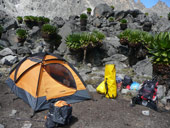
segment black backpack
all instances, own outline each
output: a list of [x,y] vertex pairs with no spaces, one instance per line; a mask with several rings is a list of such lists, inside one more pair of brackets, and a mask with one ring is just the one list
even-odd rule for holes
[[57,125],[66,125],[70,123],[72,115],[72,107],[68,105],[65,105],[61,107],[54,106],[54,104],[51,104],[49,110],[47,117],[47,120],[45,126],[46,124],[46,128],[53,128]]
[[158,82],[154,80],[147,80],[149,81],[144,81],[144,82],[141,89],[139,90],[139,94],[143,100],[147,100],[154,101],[156,97],[157,89]]
[[122,85],[125,89],[127,85],[131,85],[133,83],[132,78],[126,75],[125,75],[123,80]]

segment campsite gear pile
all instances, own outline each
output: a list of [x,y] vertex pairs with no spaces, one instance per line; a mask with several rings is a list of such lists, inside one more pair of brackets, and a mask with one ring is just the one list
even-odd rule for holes
[[116,72],[115,65],[113,64],[109,64],[105,65],[105,76],[104,80],[96,89],[98,93],[103,94],[104,94],[106,98],[111,98],[109,99],[116,98],[117,96],[117,92],[116,77]]
[[53,128],[60,125],[68,125],[70,123],[72,115],[72,108],[70,104],[66,104],[68,103],[64,101],[57,101],[57,102],[53,104],[52,102],[50,105],[50,106],[46,121],[45,125],[46,127],[47,128]]
[[129,90],[137,90],[137,92],[140,88],[140,84],[132,80],[132,78],[126,75],[125,75],[122,83],[122,87]]
[[133,97],[132,100],[132,106],[135,106],[133,105],[138,104],[143,105],[152,109],[157,110],[157,99],[158,101],[157,94],[157,89],[158,83],[157,81],[153,79],[154,80],[150,80],[144,81],[144,83],[142,85],[141,89],[139,91],[139,95],[138,93],[137,97]]
[[65,100],[68,104],[78,102],[90,99],[90,97],[86,89],[86,86],[82,79],[78,73],[72,65],[60,57],[49,53],[38,53],[30,56],[26,57],[22,60],[14,67],[10,73],[10,77],[8,78],[6,82],[13,92],[31,106],[31,108],[35,111],[47,109],[49,108],[49,104],[56,101],[61,100]]

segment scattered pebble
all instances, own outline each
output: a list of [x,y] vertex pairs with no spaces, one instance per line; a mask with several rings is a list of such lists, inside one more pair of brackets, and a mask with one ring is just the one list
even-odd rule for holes
[[17,110],[12,110],[11,114],[8,116],[12,117],[16,115],[15,114],[17,113]]
[[24,125],[20,128],[31,128],[32,126],[32,125],[29,121],[25,121]]

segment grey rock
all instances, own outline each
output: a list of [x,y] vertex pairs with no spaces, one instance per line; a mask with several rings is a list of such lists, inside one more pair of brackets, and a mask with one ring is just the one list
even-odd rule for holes
[[5,128],[5,126],[1,124],[0,123],[0,128]]
[[128,93],[130,91],[127,89],[122,89],[121,92],[121,94],[125,94],[124,95]]
[[10,115],[9,113],[9,116],[12,117],[16,115],[17,112],[18,111],[13,109]]
[[110,56],[111,56],[117,53],[117,49],[116,49],[113,47],[109,47],[108,52],[107,50],[107,55]]
[[89,92],[96,92],[96,89],[91,85],[87,85],[87,90],[88,88]]
[[134,19],[129,13],[126,17],[126,19],[128,22],[129,23],[133,23],[134,21]]
[[32,38],[36,38],[36,40],[39,35],[40,37],[40,28],[36,26],[35,26],[30,30],[28,31],[29,37]]
[[19,42],[18,41],[15,30],[11,30],[13,29],[9,30],[4,34],[3,34],[1,38],[4,40],[7,40],[10,44],[11,45],[15,45]]
[[[2,73],[0,71],[0,77],[2,77]],[[1,106],[0,104],[0,108],[1,110]]]
[[119,37],[118,39],[115,35],[115,37],[106,37],[105,42],[109,43],[111,45],[116,48],[118,48],[120,46]]
[[131,10],[130,13],[133,17],[137,17],[138,15],[143,14],[139,9],[133,9],[135,10]]
[[0,40],[0,46],[5,47],[9,47],[10,45],[10,43],[9,42],[4,40]]
[[18,57],[16,56],[9,55],[4,57],[3,57],[0,61],[1,64],[6,65],[11,65],[15,64],[18,60]]
[[134,71],[138,74],[141,75],[153,76],[152,75],[153,69],[152,64],[150,59],[147,59],[137,62],[137,64],[133,66]]
[[162,104],[167,105],[167,100],[169,99],[170,101],[170,96],[167,96],[163,98],[162,97],[161,102]]
[[106,58],[104,58],[103,61],[104,62],[116,60],[117,61],[123,62],[127,61],[128,58],[124,55],[120,54],[115,54],[110,57]]
[[99,27],[98,28],[101,26],[101,22],[99,18],[96,18],[93,22],[93,26],[95,27]]
[[32,127],[32,123],[29,121],[25,121],[23,126],[20,128],[31,128]]
[[67,48],[65,41],[66,37],[70,34],[72,34],[72,30],[70,26],[70,23],[68,23],[64,24],[64,26],[60,29],[59,33],[62,37],[62,42],[58,48],[58,51],[63,54],[66,52]]
[[138,23],[128,23],[128,28],[131,29],[138,29],[142,30],[142,26],[139,26]]
[[127,67],[127,65],[121,62],[114,60],[112,61],[108,61],[103,64],[114,64],[116,68],[116,70],[122,70],[122,69]]
[[76,58],[74,56],[70,55],[64,55],[64,57],[62,57],[70,63],[74,65],[77,63]]
[[112,10],[111,7],[106,4],[100,4],[96,6],[94,10],[94,16],[97,17],[101,18],[102,17],[106,17],[110,15],[111,12],[112,14]]
[[122,19],[127,15],[126,11],[122,11],[124,10],[120,11],[115,11],[115,19],[118,20]]
[[13,51],[9,48],[6,48],[0,51],[0,57],[3,57],[9,55],[14,55]]
[[29,48],[25,47],[18,47],[17,52],[17,54],[22,55],[31,54],[31,50]]
[[157,92],[158,99],[162,99],[165,95],[166,89],[166,87],[162,85],[158,85]]
[[65,20],[64,22],[63,18],[59,17],[54,17],[54,19],[52,21],[52,25],[54,25],[60,28],[63,27],[64,23],[65,25]]
[[7,18],[3,21],[5,22],[4,26],[3,26],[5,30],[9,30],[13,28],[17,28],[17,23],[15,19],[13,18],[11,18],[7,19]]

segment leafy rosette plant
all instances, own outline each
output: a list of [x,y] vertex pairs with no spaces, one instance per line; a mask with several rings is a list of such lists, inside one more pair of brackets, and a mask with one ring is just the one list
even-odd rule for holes
[[57,28],[56,27],[49,24],[44,24],[42,27],[42,32],[49,34],[55,34],[57,32]]
[[23,22],[23,18],[21,16],[17,16],[18,23],[22,23]]
[[170,65],[170,32],[162,32],[156,35],[155,36],[151,43],[150,42],[150,47],[148,48],[149,52],[153,55],[152,60],[153,58],[153,63],[158,64],[163,64]]
[[87,8],[87,13],[91,13],[92,9],[91,8]]
[[18,29],[16,30],[16,34],[19,38],[23,39],[27,37],[27,31],[24,29]]
[[128,42],[128,38],[132,30],[128,29],[124,30],[126,31],[121,32],[118,36],[118,37],[120,40],[120,44],[124,45],[128,45],[129,41]]
[[17,28],[16,33],[18,40],[18,42],[21,42],[23,46],[23,43],[26,39],[28,34],[26,30],[24,29],[18,29]]
[[85,32],[80,34],[79,33],[75,33],[67,36],[66,40],[66,44],[70,49],[74,50],[78,50],[83,49],[84,51],[84,56],[83,63],[85,63],[87,49],[91,49],[96,47],[101,46],[102,41],[105,37],[106,36],[102,33],[97,31],[93,31],[92,33]]

